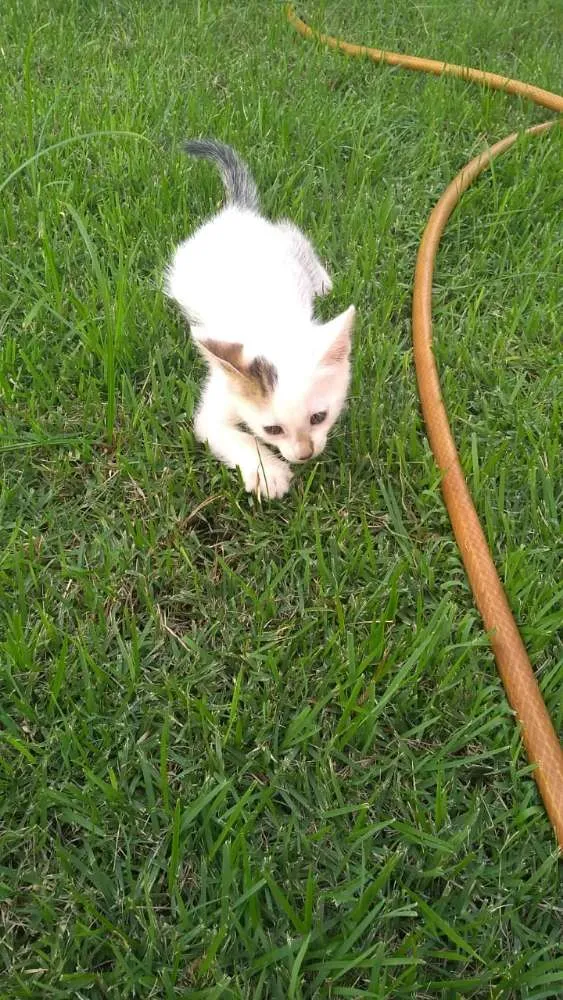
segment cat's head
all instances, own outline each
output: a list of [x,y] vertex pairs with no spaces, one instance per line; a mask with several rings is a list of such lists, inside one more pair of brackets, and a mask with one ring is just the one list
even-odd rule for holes
[[280,350],[274,361],[263,357],[246,358],[242,344],[208,340],[199,341],[199,346],[211,365],[220,367],[227,376],[230,390],[236,397],[237,412],[250,431],[262,440],[276,447],[289,462],[302,462],[315,457],[323,451],[329,432],[344,406],[349,382],[351,338],[355,315],[355,306],[350,306],[343,314],[324,324],[315,323],[305,331],[297,349]]

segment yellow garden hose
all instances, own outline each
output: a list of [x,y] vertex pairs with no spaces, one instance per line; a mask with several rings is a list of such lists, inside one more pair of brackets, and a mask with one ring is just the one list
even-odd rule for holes
[[[561,850],[563,846],[563,753],[497,572],[466,483],[442,398],[438,373],[432,349],[432,284],[435,261],[440,239],[449,218],[465,190],[494,158],[512,146],[519,134],[514,132],[469,162],[446,188],[430,215],[418,252],[413,290],[413,343],[415,367],[422,410],[435,460],[442,473],[442,490],[446,506],[475,600],[487,630],[508,699],[518,718],[529,760],[535,767],[534,776]],[[470,68],[353,44],[313,31],[288,5],[286,14],[293,26],[303,35],[354,56],[365,56],[375,61],[440,75],[450,75],[525,97],[551,110],[563,112],[563,97],[526,83]],[[530,135],[549,129],[556,121],[549,121],[526,130]]]

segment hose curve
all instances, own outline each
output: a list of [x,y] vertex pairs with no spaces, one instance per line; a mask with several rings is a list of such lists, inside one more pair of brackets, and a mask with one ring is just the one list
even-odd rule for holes
[[[412,312],[414,361],[421,407],[434,457],[441,472],[443,497],[474,597],[489,637],[508,700],[518,719],[529,761],[535,766],[534,777],[557,838],[559,848],[563,851],[563,753],[493,560],[464,476],[442,396],[438,372],[432,348],[432,285],[436,256],[444,229],[463,193],[494,159],[512,146],[520,136],[513,133],[470,161],[449,184],[431,212],[419,247],[415,269]],[[527,83],[471,68],[354,44],[317,32],[298,17],[292,6],[287,5],[287,18],[300,34],[350,55],[368,57],[374,61],[438,75],[454,76],[525,98],[556,112],[563,112],[563,97]],[[544,133],[558,121],[552,120],[526,130],[528,134]]]

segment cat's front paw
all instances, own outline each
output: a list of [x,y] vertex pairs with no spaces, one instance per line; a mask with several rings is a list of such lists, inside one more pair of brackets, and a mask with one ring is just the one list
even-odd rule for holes
[[268,453],[262,453],[261,461],[258,466],[254,465],[251,469],[242,469],[244,484],[247,492],[255,492],[259,498],[277,499],[282,497],[288,492],[293,476],[290,466],[285,462]]

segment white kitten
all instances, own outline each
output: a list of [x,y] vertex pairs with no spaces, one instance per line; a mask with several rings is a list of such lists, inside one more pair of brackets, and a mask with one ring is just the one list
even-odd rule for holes
[[195,418],[195,433],[226,466],[240,468],[246,489],[275,498],[286,494],[292,478],[290,466],[271,452],[264,442],[277,448],[288,462],[303,462],[319,454],[325,447],[328,433],[344,406],[350,375],[349,357],[355,313],[354,306],[324,325],[313,318],[313,299],[330,291],[333,284],[306,237],[290,221],[269,222],[260,215],[257,189],[248,169],[231,148],[209,139],[185,143],[187,153],[216,163],[227,191],[228,205],[178,247],[166,275],[166,293],[179,304],[190,323],[192,337],[209,366],[209,375]]

